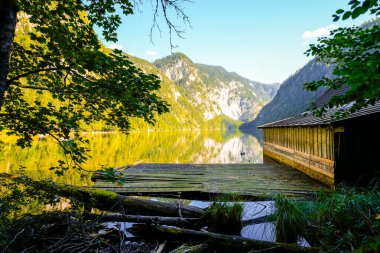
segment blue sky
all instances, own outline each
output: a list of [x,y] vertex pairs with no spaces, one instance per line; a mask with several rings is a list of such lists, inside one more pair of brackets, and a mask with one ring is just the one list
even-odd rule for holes
[[[226,0],[193,0],[193,3],[187,3],[183,5],[191,23],[191,28],[183,24],[181,20],[175,20],[175,15],[171,15],[176,23],[186,30],[185,39],[173,38],[175,44],[180,47],[174,50],[183,52],[191,58],[194,62],[222,66],[229,71],[234,71],[249,79],[266,83],[281,82],[303,66],[309,59],[303,54],[309,43],[315,41],[315,36],[322,35],[335,26],[349,26],[355,24],[360,24],[370,18],[367,14],[354,21],[350,20],[336,23],[332,22],[331,16],[337,9],[345,8],[349,0]],[[153,36],[154,44],[151,43],[149,35],[153,17],[152,5],[146,0],[139,10],[133,15],[123,18],[123,23],[118,31],[118,44],[106,43],[106,45],[120,48],[124,51],[138,57],[151,61],[171,54],[168,29],[164,23],[160,20],[161,34],[155,29]]]

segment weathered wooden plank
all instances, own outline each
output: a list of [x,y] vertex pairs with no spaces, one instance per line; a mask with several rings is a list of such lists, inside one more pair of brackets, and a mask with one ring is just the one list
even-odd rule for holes
[[304,127],[302,127],[301,130],[302,136],[301,134],[302,138],[301,140],[302,146],[302,152],[306,153],[306,148],[307,144],[306,137],[306,132]]
[[330,131],[330,155],[331,157],[330,158],[331,160],[335,160],[334,151],[334,130],[331,126],[329,127]]
[[[205,165],[175,164],[141,164],[132,169],[128,169],[123,172],[127,182],[122,186],[102,181],[97,181],[95,187],[103,188],[122,193],[135,192],[183,192],[224,193],[234,193],[257,196],[273,196],[275,193],[282,192],[289,195],[301,195],[305,193],[312,193],[317,188],[322,186],[296,170],[281,165],[275,164],[209,164]],[[198,173],[195,175],[188,174],[193,172]]]
[[[287,149],[287,148],[273,144],[266,144],[265,142],[265,147],[266,149],[274,151],[285,156],[296,160],[299,159],[300,161],[304,161],[306,163],[310,161],[310,164],[319,164],[316,166],[323,167],[334,168],[334,161],[309,154],[304,153],[299,151]],[[330,169],[325,169],[328,170]]]
[[321,127],[321,156],[322,158],[326,158],[326,129],[323,127]]
[[305,162],[294,157],[294,155],[287,155],[286,152],[276,149],[271,148],[268,146],[264,146],[264,155],[270,156],[272,158],[280,162],[288,165],[301,171],[305,173],[313,178],[317,179],[326,184],[332,186],[334,183],[334,174],[332,169],[324,170],[326,169],[321,169],[321,165],[318,164],[316,167],[311,161]]
[[269,148],[273,148],[279,151],[282,151],[286,153],[282,153],[288,156],[293,157],[295,156],[304,158],[312,161],[316,163],[330,167],[333,167],[334,165],[334,161],[324,158],[319,157],[314,155],[305,153],[295,150],[290,149],[277,145],[269,143],[264,143],[265,147]]

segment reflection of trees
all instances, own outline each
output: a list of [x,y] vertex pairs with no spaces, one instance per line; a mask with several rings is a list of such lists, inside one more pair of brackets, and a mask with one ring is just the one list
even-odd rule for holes
[[256,128],[250,129],[241,128],[240,131],[245,134],[248,135],[254,136],[259,142],[262,147],[263,143],[263,135],[262,130],[257,128],[258,127],[254,127]]
[[[127,135],[121,133],[90,135],[86,136],[90,141],[90,154],[91,158],[83,165],[85,169],[93,170],[101,168],[102,165],[108,167],[116,167],[137,162],[150,163],[232,163],[261,162],[262,153],[262,149],[260,144],[254,136],[243,135],[240,133],[228,133],[220,131],[164,131],[160,132],[134,132]],[[63,155],[58,146],[53,143],[49,138],[39,140],[34,142],[31,148],[23,149],[16,146],[14,137],[1,136],[0,149],[0,171],[14,173],[21,165],[26,167],[25,171],[33,171],[32,175],[36,178],[51,177],[55,176],[47,169],[55,164],[57,160],[64,159]],[[60,180],[69,183],[81,183],[83,179],[77,173],[66,173],[64,177]],[[246,154],[241,155],[242,151]]]

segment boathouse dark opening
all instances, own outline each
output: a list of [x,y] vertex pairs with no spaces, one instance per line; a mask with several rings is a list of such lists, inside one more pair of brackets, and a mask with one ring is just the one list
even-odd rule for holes
[[335,182],[338,183],[345,183],[363,186],[368,184],[372,179],[380,177],[380,131],[380,114],[376,113],[346,120],[338,123],[335,127],[343,127],[345,132],[335,133],[334,141],[339,149],[336,149]]

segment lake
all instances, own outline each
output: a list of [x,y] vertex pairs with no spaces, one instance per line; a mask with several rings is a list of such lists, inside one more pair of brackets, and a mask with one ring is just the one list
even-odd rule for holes
[[[121,133],[84,133],[83,135],[90,141],[89,152],[90,157],[83,166],[84,169],[93,171],[105,167],[116,167],[136,163],[199,163],[262,163],[263,159],[262,152],[262,146],[255,136],[242,133],[238,131],[230,131],[218,130],[216,131],[160,131]],[[83,176],[78,178],[81,173],[72,172],[58,179],[49,168],[57,165],[57,161],[65,158],[61,149],[50,137],[37,137],[31,148],[23,149],[15,145],[16,138],[0,134],[0,172],[16,173],[22,165],[27,174],[37,179],[51,177],[67,183],[86,184],[87,180],[83,182]]]
[[[90,159],[82,166],[86,170],[96,170],[105,167],[119,167],[127,164],[142,163],[182,163],[205,164],[231,164],[235,163],[244,164],[253,163],[257,164],[263,162],[263,150],[258,137],[237,131],[151,131],[149,132],[132,132],[128,134],[118,133],[90,133],[82,134],[90,141],[89,150]],[[4,135],[0,135],[0,171],[14,174],[18,173],[20,166],[24,167],[22,172],[35,179],[51,178],[55,181],[78,185],[94,185],[88,175],[82,171],[70,171],[59,177],[48,169],[57,165],[57,161],[64,158],[63,152],[57,144],[49,137],[36,137],[31,148],[23,149],[15,145],[17,138]],[[246,226],[241,230],[241,235],[248,238],[271,241],[275,241],[274,227],[272,223],[267,222],[260,224]],[[270,214],[273,210],[273,201],[243,202],[243,220],[251,219]],[[203,207],[209,206],[211,202],[195,200],[184,200],[186,204]],[[133,223],[108,223],[108,226],[130,227]],[[177,201],[175,198],[167,201]]]

